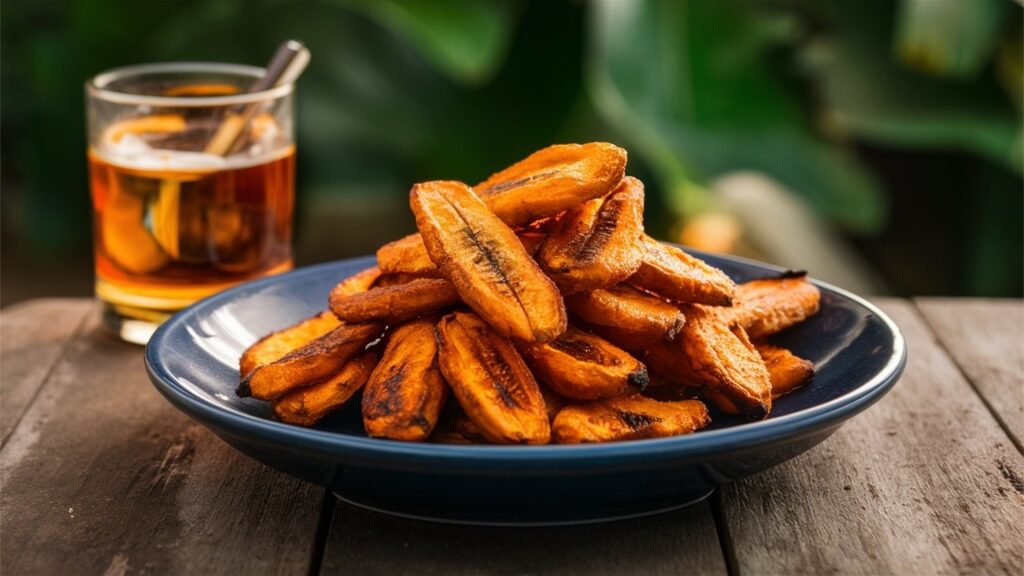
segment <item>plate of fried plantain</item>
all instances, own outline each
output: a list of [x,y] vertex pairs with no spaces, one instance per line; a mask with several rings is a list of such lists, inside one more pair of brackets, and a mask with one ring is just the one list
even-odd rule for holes
[[824,440],[845,421],[878,400],[896,383],[906,361],[905,341],[892,321],[866,300],[797,272],[734,257],[700,253],[657,241],[644,232],[644,183],[626,174],[626,151],[610,143],[552,145],[472,186],[455,181],[418,182],[409,194],[418,232],[382,245],[375,256],[317,265],[238,286],[193,305],[161,326],[146,349],[146,366],[153,383],[167,399],[243,453],[296,477],[330,487],[339,498],[363,507],[408,517],[464,523],[515,525],[585,523],[654,513],[698,502],[720,485],[779,464]]

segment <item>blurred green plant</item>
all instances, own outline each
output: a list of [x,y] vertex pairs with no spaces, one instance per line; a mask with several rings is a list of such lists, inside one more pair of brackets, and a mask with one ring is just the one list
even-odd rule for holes
[[[298,90],[300,244],[309,260],[359,253],[412,226],[404,200],[410,181],[453,177],[473,182],[534,149],[555,141],[610,139],[631,149],[631,171],[647,178],[652,231],[662,236],[706,215],[724,215],[739,223],[739,249],[824,269],[836,258],[848,269],[863,269],[855,252],[837,247],[849,238],[883,238],[908,222],[887,220],[895,196],[927,193],[888,187],[893,175],[864,160],[863,145],[909,151],[963,150],[985,164],[967,169],[994,194],[1005,194],[1007,171],[1018,196],[981,201],[965,233],[971,265],[950,263],[971,279],[984,261],[983,280],[953,287],[962,291],[1020,292],[1020,270],[978,255],[995,246],[1004,258],[1020,260],[1019,216],[1004,213],[1018,202],[1021,170],[1021,9],[1007,0],[916,0],[859,2],[654,0],[529,1],[483,0],[184,0],[172,3],[125,0],[6,0],[2,6],[2,32],[4,237],[38,253],[63,254],[88,238],[81,81],[103,69],[137,62],[193,59],[261,63],[282,38],[300,38],[310,47],[314,59]],[[762,222],[775,219],[801,229],[800,243],[774,243]]]

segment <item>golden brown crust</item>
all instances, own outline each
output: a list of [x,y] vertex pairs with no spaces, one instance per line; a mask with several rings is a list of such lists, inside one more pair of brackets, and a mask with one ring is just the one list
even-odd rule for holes
[[773,400],[789,393],[804,385],[814,375],[814,367],[813,363],[797,356],[785,348],[765,343],[759,343],[755,346],[765,364],[770,376]]
[[277,418],[284,422],[304,426],[311,426],[346,403],[367,381],[377,361],[376,352],[365,352],[347,362],[338,373],[321,383],[289,392],[272,402],[272,408]]
[[324,311],[316,316],[303,320],[296,324],[265,336],[246,349],[240,359],[240,376],[245,377],[258,367],[278,360],[287,354],[338,327],[341,323],[331,311]]
[[632,177],[625,177],[612,192],[605,196],[591,200],[567,214],[561,221],[559,227],[550,234],[537,253],[537,260],[541,267],[555,282],[564,295],[615,285],[636,272],[644,252],[637,247],[643,230],[644,187],[640,181]]
[[556,287],[534,262],[512,230],[495,217],[467,186],[457,181],[419,183],[412,188],[410,202],[429,254],[443,274],[454,286],[462,300],[482,316],[501,334],[531,341],[549,341],[564,332],[567,323],[564,303]]
[[465,412],[490,442],[505,444],[546,444],[550,437],[550,426],[543,397],[533,376],[511,342],[497,333],[475,314],[464,312],[456,312],[443,318],[436,329],[440,353],[439,358],[441,371]]
[[372,289],[368,291],[342,298],[332,298],[330,302],[331,310],[344,321],[352,323],[372,321],[381,321],[390,324],[395,324],[427,314],[433,313],[443,308],[459,303],[459,295],[448,281],[435,278],[418,278],[406,283]]
[[416,233],[385,244],[378,249],[376,255],[378,265],[384,274],[407,274],[424,277],[440,277],[440,272],[428,254],[421,235]]
[[522,226],[576,207],[589,200],[603,196],[613,189],[623,177],[627,158],[626,151],[609,143],[595,142],[581,145],[577,144],[554,145],[535,152],[526,158],[493,175],[473,188],[497,217],[511,226]]
[[239,396],[268,400],[273,400],[295,389],[319,383],[335,374],[352,358],[364,349],[366,345],[380,336],[383,331],[383,325],[376,323],[361,324],[343,324],[328,333],[293,351],[275,362],[261,366],[244,378],[236,391]]
[[761,338],[778,332],[804,320],[818,311],[820,303],[820,291],[802,275],[751,281],[740,285],[737,290],[736,305],[721,312],[727,321],[736,323],[743,327],[752,338]]
[[[675,306],[663,300],[624,284],[572,295],[565,298],[568,310],[592,326],[607,327],[612,334],[611,341],[617,344],[623,339],[627,339],[625,347],[634,348],[634,342],[642,344],[673,340],[685,324],[685,315]],[[618,339],[613,333],[622,333]]]
[[623,396],[614,398],[567,406],[557,415],[553,424],[553,438],[560,443],[583,443],[617,441],[674,436],[691,433],[708,425],[711,421],[706,406],[698,400],[662,402],[640,396]]
[[752,418],[762,418],[767,416],[771,408],[771,387],[770,376],[760,356],[741,327],[727,325],[713,309],[697,305],[685,306],[684,312],[687,316],[687,322],[681,335],[682,349],[698,381],[718,394],[725,397],[743,413]]
[[623,350],[596,336],[570,326],[564,335],[548,343],[516,343],[537,378],[560,395],[577,399],[590,400],[642,392],[649,382],[646,368],[642,363]]
[[718,306],[729,306],[732,302],[735,290],[735,284],[725,273],[688,254],[677,247],[665,244],[644,235],[642,241],[644,255],[638,271],[629,279],[630,283],[644,290],[658,294],[668,299],[683,303],[694,303]]
[[434,333],[434,321],[421,320],[404,324],[389,332],[388,342],[382,357],[370,378],[363,395],[362,411],[365,428],[369,436],[408,441],[423,441],[431,434],[447,396],[448,388],[440,372],[437,356],[437,346]]
[[364,292],[370,289],[382,274],[381,270],[376,266],[364,270],[353,275],[343,280],[333,287],[329,294],[328,301],[344,298],[352,295]]

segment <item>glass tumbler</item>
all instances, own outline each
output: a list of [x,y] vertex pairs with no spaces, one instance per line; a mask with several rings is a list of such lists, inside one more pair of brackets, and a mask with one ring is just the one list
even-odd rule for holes
[[293,132],[292,84],[253,93],[247,90],[264,72],[263,68],[213,63],[169,63],[125,67],[101,74],[87,82],[88,154],[91,186],[96,295],[103,307],[103,325],[129,342],[146,343],[158,324],[175,312],[201,298],[243,281],[289,270],[293,265],[291,247],[295,160]]

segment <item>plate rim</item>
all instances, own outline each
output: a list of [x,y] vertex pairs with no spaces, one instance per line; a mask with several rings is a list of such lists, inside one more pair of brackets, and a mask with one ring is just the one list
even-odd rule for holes
[[[904,336],[894,321],[877,307],[863,298],[836,286],[811,278],[816,286],[855,303],[877,317],[893,336],[893,353],[883,367],[871,378],[844,394],[828,401],[782,416],[693,434],[662,438],[578,445],[503,446],[497,445],[455,445],[391,441],[296,426],[223,408],[197,397],[178,383],[159,358],[159,350],[176,327],[198,311],[233,299],[243,292],[253,292],[287,278],[299,279],[342,264],[373,266],[374,256],[361,256],[307,266],[286,273],[244,283],[201,300],[176,314],[157,329],[145,350],[145,367],[151,381],[161,394],[179,409],[208,427],[231,436],[256,440],[334,460],[339,456],[358,459],[398,468],[446,465],[458,468],[480,468],[495,465],[514,465],[518,469],[549,469],[552,464],[606,468],[639,462],[648,463],[661,460],[685,460],[752,449],[786,438],[807,435],[838,425],[873,404],[894,386],[906,366],[907,350]],[[785,268],[745,258],[687,249],[693,254],[731,261],[767,271],[782,272]]]

